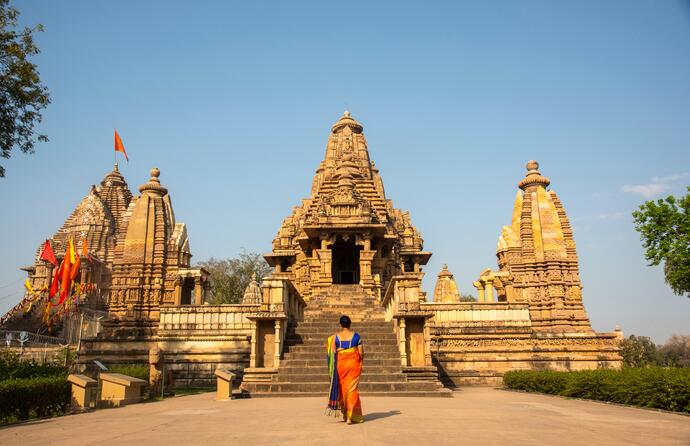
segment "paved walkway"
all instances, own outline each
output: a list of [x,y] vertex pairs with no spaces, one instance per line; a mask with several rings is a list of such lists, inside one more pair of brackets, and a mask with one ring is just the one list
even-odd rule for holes
[[324,417],[324,400],[313,398],[235,400],[216,403],[213,393],[175,398],[168,400],[51,419],[0,429],[0,444],[29,446],[90,445],[212,445],[235,444],[243,446],[256,445],[374,445],[417,446],[470,444],[475,445],[680,445],[690,445],[690,417],[583,401],[481,388],[469,388],[455,393],[453,398],[363,398],[367,421],[363,424],[349,426],[335,419]]

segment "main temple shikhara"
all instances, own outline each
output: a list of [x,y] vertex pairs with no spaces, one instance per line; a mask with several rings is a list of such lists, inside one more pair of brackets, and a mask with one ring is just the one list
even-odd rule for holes
[[[283,221],[265,259],[274,269],[268,277],[252,281],[241,304],[210,305],[207,298],[212,289],[208,272],[191,266],[191,252],[185,224],[176,221],[169,192],[160,182],[157,168],[133,197],[117,166],[87,195],[52,239],[58,258],[65,255],[66,240],[86,237],[93,254],[81,267],[80,281],[97,285],[84,304],[105,309],[109,314],[97,336],[81,340],[79,361],[86,365],[96,358],[105,363],[147,363],[150,351],[161,352],[178,385],[212,385],[217,367],[234,372],[244,394],[256,396],[276,394],[297,395],[323,394],[328,390],[328,376],[324,366],[323,345],[341,313],[348,313],[367,342],[368,359],[360,389],[366,394],[447,396],[447,386],[499,383],[504,372],[515,369],[579,370],[620,366],[619,344],[622,332],[594,333],[584,308],[575,243],[565,208],[534,160],[528,163],[525,177],[519,181],[510,224],[502,228],[497,247],[498,269],[482,271],[473,283],[478,293],[478,301],[463,300],[453,275],[445,265],[439,273],[431,302],[422,289],[423,267],[431,257],[408,212],[397,209],[386,195],[380,172],[371,160],[361,124],[346,112],[331,128],[324,158],[316,170],[310,194]],[[52,275],[52,266],[41,260],[39,251],[35,265],[27,269],[34,289],[47,285]],[[3,320],[8,327],[36,319],[21,301]]]

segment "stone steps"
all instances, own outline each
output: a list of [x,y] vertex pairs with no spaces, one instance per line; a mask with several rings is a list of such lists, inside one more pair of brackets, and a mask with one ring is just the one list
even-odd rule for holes
[[303,321],[289,328],[280,365],[270,381],[242,383],[243,393],[250,397],[279,396],[287,397],[308,396],[318,396],[326,398],[330,385],[326,357],[326,339],[340,329],[338,322],[341,315],[346,314],[353,320],[352,329],[362,336],[365,354],[364,364],[359,389],[363,395],[376,396],[451,396],[434,377],[424,380],[409,380],[400,364],[399,346],[392,322],[386,322],[383,310],[374,298],[365,296],[359,285],[335,286],[327,296],[317,296],[311,299],[305,312]]

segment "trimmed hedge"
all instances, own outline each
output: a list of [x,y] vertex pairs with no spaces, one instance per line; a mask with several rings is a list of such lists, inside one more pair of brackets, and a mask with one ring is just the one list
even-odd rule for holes
[[23,360],[19,354],[11,351],[6,351],[0,354],[0,381],[15,379],[26,379],[40,377],[66,377],[68,372],[68,368],[62,365],[51,363],[41,363],[31,360]]
[[626,368],[619,370],[608,369],[570,372],[540,371],[511,371],[504,374],[503,382],[509,388],[519,390],[595,400],[690,413],[690,368],[672,368],[650,367],[648,368]]
[[4,424],[32,418],[54,416],[63,414],[69,409],[71,398],[71,386],[65,377],[39,377],[26,379],[11,379],[0,382],[0,423]]
[[118,364],[109,366],[108,373],[118,373],[137,378],[141,379],[148,382],[149,380],[149,365],[145,364]]

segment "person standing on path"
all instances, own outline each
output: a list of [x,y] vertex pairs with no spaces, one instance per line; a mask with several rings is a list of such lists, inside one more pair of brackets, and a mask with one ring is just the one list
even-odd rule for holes
[[364,421],[358,387],[362,370],[363,360],[363,347],[360,335],[350,329],[352,320],[344,314],[339,321],[341,328],[339,332],[329,337],[327,343],[327,351],[330,382],[329,398],[327,412],[331,414],[340,410],[347,424],[360,423]]

